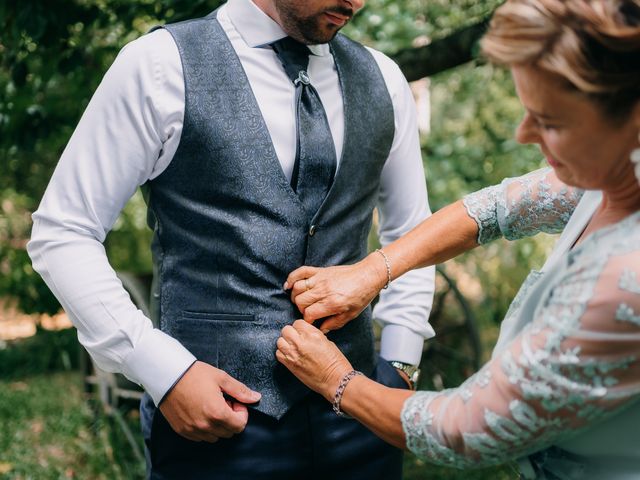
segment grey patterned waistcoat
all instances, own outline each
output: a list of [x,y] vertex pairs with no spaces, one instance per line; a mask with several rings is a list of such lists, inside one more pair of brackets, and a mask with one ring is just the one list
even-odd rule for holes
[[[289,272],[302,265],[324,266],[354,263],[366,254],[368,237],[382,169],[394,136],[393,106],[378,65],[366,49],[339,34],[331,43],[344,98],[345,124],[344,150],[333,185],[320,210],[311,217],[306,213],[282,171],[271,140],[240,61],[213,13],[206,18],[165,26],[177,43],[184,71],[186,105],[183,132],[179,147],[167,170],[146,185],[150,224],[154,231],[152,246],[156,278],[154,288],[155,316],[163,330],[178,340],[200,360],[218,367],[263,394],[257,409],[278,419],[309,391],[275,359],[276,341],[282,328],[301,316],[281,287]],[[371,373],[374,359],[370,309],[331,336],[357,369]]]

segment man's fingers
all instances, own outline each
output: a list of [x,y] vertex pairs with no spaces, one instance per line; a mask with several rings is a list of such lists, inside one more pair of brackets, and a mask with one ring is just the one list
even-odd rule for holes
[[303,266],[295,270],[289,274],[286,281],[284,285],[284,289],[288,290],[298,281],[308,277],[312,276],[319,270],[318,267]]
[[221,390],[240,402],[247,403],[255,403],[260,400],[261,394],[250,389],[245,385],[224,372],[220,371],[222,375],[218,382]]
[[196,434],[193,438],[185,437],[193,441],[199,442],[203,441],[209,443],[215,443],[218,441],[220,437],[212,433],[201,433],[197,435]]
[[246,426],[248,418],[248,410],[246,405],[234,400],[225,400],[223,405],[219,406],[220,410],[214,415],[210,416],[209,424],[206,428],[207,432],[222,438],[229,438],[243,431]]
[[242,422],[243,426],[243,431],[248,421],[249,413],[247,406],[239,402],[234,402],[233,407],[234,416]]
[[[248,411],[245,406],[244,410],[236,410],[232,407],[227,410],[226,415],[222,419],[212,422],[211,431],[213,434],[223,438],[230,438],[235,435],[242,432],[246,426],[248,419]],[[243,405],[238,402],[234,402],[232,403]]]
[[216,432],[214,432],[214,427],[204,422],[198,426],[187,427],[179,429],[174,429],[179,435],[192,441],[198,442],[203,441],[207,442],[212,443],[216,442],[221,436]]
[[232,402],[232,403],[231,407],[234,412],[245,415],[246,413],[246,417],[248,420],[248,409],[246,405],[239,402]]

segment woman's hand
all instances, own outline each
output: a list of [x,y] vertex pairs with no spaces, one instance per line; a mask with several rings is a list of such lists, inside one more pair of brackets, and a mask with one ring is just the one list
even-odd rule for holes
[[351,364],[334,343],[327,339],[325,335],[315,327],[302,320],[297,320],[291,325],[286,326],[282,329],[281,336],[277,341],[276,358],[308,387],[324,396],[327,400],[332,401],[334,395],[340,381],[344,375],[352,369]]
[[323,333],[341,328],[351,320],[358,316],[373,299],[387,282],[387,272],[384,260],[380,254],[374,252],[361,261],[353,265],[322,268],[303,266],[290,273],[284,286],[285,290],[291,289],[291,299],[297,306],[306,322],[311,323],[320,319],[325,319],[319,327]]

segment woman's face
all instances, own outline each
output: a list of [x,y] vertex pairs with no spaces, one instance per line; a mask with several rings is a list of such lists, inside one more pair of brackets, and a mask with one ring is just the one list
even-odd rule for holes
[[640,127],[640,108],[635,108],[628,121],[616,122],[604,114],[599,105],[577,92],[569,90],[559,77],[533,66],[519,66],[511,68],[518,95],[526,110],[525,116],[517,130],[516,137],[520,143],[534,143],[539,145],[549,164],[555,171],[559,179],[567,184],[585,189],[597,189],[611,192],[637,185],[630,159],[630,152],[638,146],[638,134]]

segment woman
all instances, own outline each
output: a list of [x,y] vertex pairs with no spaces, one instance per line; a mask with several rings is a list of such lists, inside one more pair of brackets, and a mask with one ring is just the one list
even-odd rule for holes
[[[526,114],[516,134],[520,142],[538,144],[551,167],[477,192],[435,214],[409,234],[355,265],[322,269],[303,267],[292,273],[285,284],[306,319],[283,329],[276,357],[312,389],[334,403],[335,411],[353,416],[390,443],[407,448],[427,460],[461,468],[485,466],[518,459],[523,478],[640,479],[640,0],[509,0],[496,12],[482,49],[492,61],[509,66]],[[501,236],[513,239],[541,232],[564,232],[541,272],[531,272],[509,310],[491,361],[461,386],[444,392],[411,392],[386,388],[357,373],[333,344],[309,322],[326,317],[320,328],[325,332],[340,327],[362,310],[384,285],[410,269],[436,263]]]

